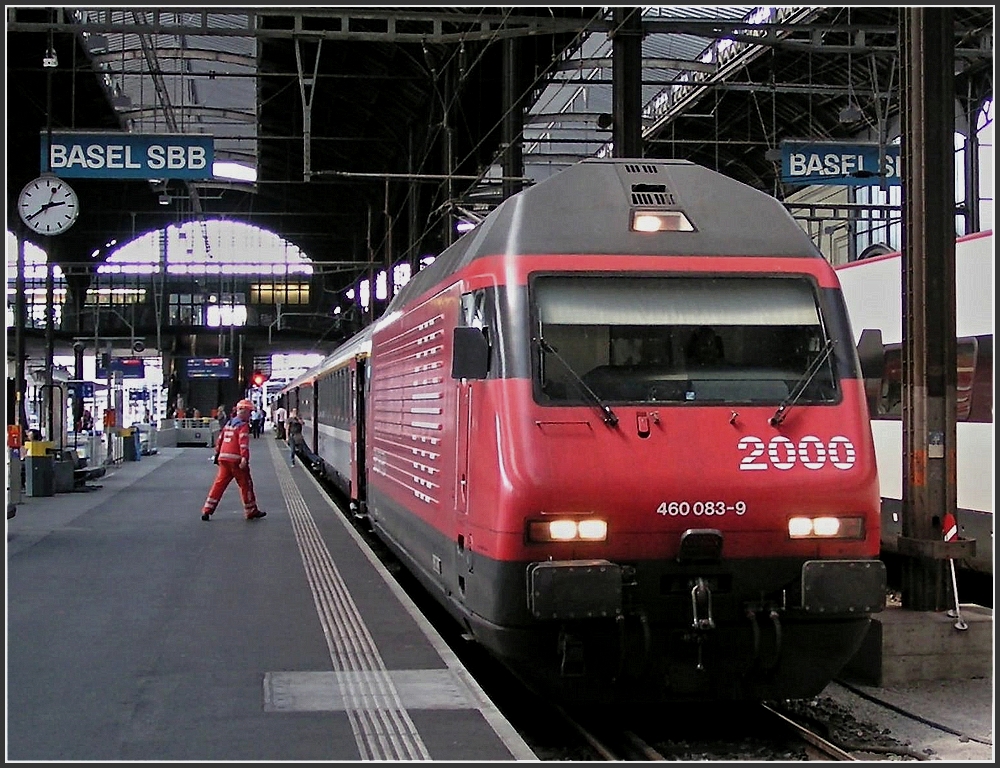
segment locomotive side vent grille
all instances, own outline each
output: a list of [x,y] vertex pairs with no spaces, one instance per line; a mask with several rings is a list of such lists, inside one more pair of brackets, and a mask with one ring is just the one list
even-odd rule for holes
[[662,184],[637,183],[631,185],[631,196],[633,205],[659,206],[671,205],[675,204],[674,196],[667,189],[666,185]]
[[627,164],[623,166],[627,173],[639,173],[654,174],[658,173],[658,168],[656,165],[648,164]]

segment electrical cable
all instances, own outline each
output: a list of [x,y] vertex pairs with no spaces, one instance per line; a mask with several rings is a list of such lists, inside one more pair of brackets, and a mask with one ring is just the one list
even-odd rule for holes
[[835,680],[837,684],[858,696],[888,709],[908,718],[941,731],[957,736],[962,739],[990,746],[994,745],[991,740],[974,737],[945,725],[908,711],[885,700],[870,694],[852,685],[841,680]]

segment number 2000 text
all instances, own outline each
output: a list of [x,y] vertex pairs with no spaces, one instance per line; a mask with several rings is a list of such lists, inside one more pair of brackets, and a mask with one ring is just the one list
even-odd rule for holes
[[848,470],[855,466],[857,454],[854,444],[845,436],[835,436],[825,443],[818,436],[806,435],[797,444],[785,436],[776,436],[767,443],[757,436],[747,436],[740,439],[737,448],[745,454],[740,461],[739,469],[747,471],[764,470],[771,468],[782,470],[792,469],[797,463],[810,470],[819,470],[828,464],[839,470]]

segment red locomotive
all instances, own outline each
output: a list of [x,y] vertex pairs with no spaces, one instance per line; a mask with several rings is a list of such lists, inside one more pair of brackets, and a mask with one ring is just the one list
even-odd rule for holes
[[586,160],[510,198],[409,282],[391,302],[384,316],[280,394],[305,420],[305,452],[348,496],[352,505],[477,642],[538,686],[576,698],[635,702],[803,697],[818,694],[852,657],[885,599],[885,568],[879,560],[879,489],[861,365],[837,277],[810,239],[774,198],[685,160]]

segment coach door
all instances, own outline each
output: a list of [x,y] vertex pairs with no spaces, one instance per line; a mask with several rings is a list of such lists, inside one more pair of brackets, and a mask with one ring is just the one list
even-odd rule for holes
[[[458,392],[457,402],[456,459],[456,471],[455,508],[458,515],[463,516],[468,513],[469,474],[470,416],[471,404],[473,393],[472,382],[465,378],[457,380]],[[460,531],[463,522],[459,521]]]
[[456,406],[455,442],[456,454],[454,498],[455,502],[455,519],[456,571],[458,596],[464,599],[467,587],[466,580],[473,570],[471,533],[468,521],[472,476],[470,469],[470,456],[472,445],[472,428],[474,400],[477,389],[476,382],[485,378],[488,371],[489,347],[484,327],[484,292],[477,291],[462,296],[462,310],[459,323],[453,330],[451,379],[455,382]]
[[453,344],[452,377],[457,387],[456,422],[455,507],[458,518],[457,522],[459,531],[465,528],[464,516],[468,514],[471,488],[470,457],[472,446],[472,417],[477,386],[476,382],[486,378],[489,362],[489,348],[487,332],[486,301],[486,291],[480,290],[462,295],[460,323],[454,330]]
[[455,491],[455,510],[460,519],[456,521],[460,532],[465,526],[464,516],[468,514],[469,485],[470,481],[469,466],[471,414],[474,385],[474,380],[481,377],[475,370],[476,360],[480,355],[476,350],[476,334],[481,335],[485,324],[485,293],[481,290],[462,294],[460,316],[453,343],[453,356],[452,375],[457,387],[457,401]]
[[366,444],[366,420],[365,403],[367,386],[367,358],[360,357],[355,359],[355,365],[349,367],[351,379],[350,384],[351,408],[351,444],[355,447],[351,459],[351,476],[350,480],[353,498],[359,502],[359,512],[363,511],[367,493],[366,489],[367,479],[365,466]]

